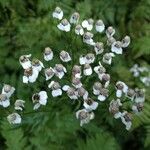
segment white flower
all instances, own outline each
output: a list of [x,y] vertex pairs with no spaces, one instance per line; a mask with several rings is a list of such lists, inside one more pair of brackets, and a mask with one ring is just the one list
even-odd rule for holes
[[75,88],[79,88],[82,87],[82,82],[81,84],[80,78],[73,78],[72,80],[72,84]]
[[95,116],[93,112],[89,112],[85,109],[80,109],[82,110],[78,110],[76,113],[76,118],[80,120],[80,126],[83,126],[83,124],[86,124],[90,122],[90,120],[94,119],[94,115]]
[[128,86],[123,82],[122,81],[118,81],[116,84],[116,90],[117,88],[116,95],[119,99],[122,95],[124,92],[126,94],[128,90]]
[[84,104],[83,105],[87,111],[89,111],[96,110],[98,106],[98,102],[96,102],[90,98],[89,98],[85,100],[84,99]]
[[134,77],[138,77],[140,75],[139,68],[138,64],[134,64],[134,65],[130,70],[131,74],[132,72]]
[[121,116],[122,123],[126,126],[126,130],[130,130],[132,124],[131,119],[132,121],[131,115],[132,114],[130,114],[126,111],[124,111]]
[[109,26],[106,30],[106,35],[108,38],[113,36],[115,33],[115,29],[111,26]]
[[88,93],[83,87],[81,87],[77,89],[78,96],[83,98],[84,100],[87,99],[89,94]]
[[17,101],[16,99],[14,106],[15,106],[15,110],[21,110],[22,111],[23,110],[25,101],[23,100],[18,99]]
[[39,73],[42,69],[43,67],[44,69],[44,66],[42,62],[37,59],[34,59],[32,62],[32,66],[33,70],[37,70]]
[[125,47],[123,48],[128,47],[129,43],[130,45],[130,41],[131,41],[129,36],[126,36],[122,39],[121,44],[122,42],[122,47]]
[[82,56],[83,55],[80,56],[79,61],[81,65],[85,64],[89,64],[94,63],[95,59],[95,58],[94,54],[90,53],[86,54],[88,55]]
[[56,64],[54,68],[55,75],[60,79],[62,79],[62,78],[65,74],[67,71],[65,67],[61,64]]
[[133,101],[133,100],[135,97],[135,91],[134,90],[129,88],[127,91],[126,96]]
[[145,84],[146,86],[150,86],[150,77],[140,77],[141,82]]
[[2,94],[5,94],[9,99],[14,92],[15,90],[15,88],[7,84],[4,84],[2,91]]
[[52,48],[46,47],[44,53],[44,59],[45,61],[49,61],[53,59],[53,51],[50,49]]
[[102,32],[104,31],[105,27],[105,26],[102,20],[97,20],[96,24],[95,25],[96,31],[101,33]]
[[55,18],[56,18],[60,20],[63,18],[63,11],[60,9],[62,8],[56,7],[55,10],[52,15],[54,19]]
[[105,73],[103,73],[101,77],[102,84],[103,84],[106,89],[109,85],[110,81],[110,75]]
[[108,37],[107,41],[107,45],[110,46],[115,42],[116,42],[116,39],[114,37],[110,36],[111,37]]
[[60,58],[63,62],[67,62],[71,61],[71,57],[70,57],[69,53],[63,50],[63,51],[60,52]]
[[117,54],[122,54],[123,52],[122,45],[120,41],[117,41],[113,43],[111,47],[111,51]]
[[135,97],[134,101],[137,103],[141,102],[142,104],[145,100],[145,89],[135,89],[136,94],[135,92]]
[[90,45],[95,45],[95,43],[92,38],[93,38],[93,34],[89,32],[87,32],[83,34],[83,42]]
[[45,91],[41,91],[38,93],[33,94],[32,99],[33,103],[35,103],[33,110],[34,108],[34,110],[38,109],[41,105],[46,105],[47,103],[48,95],[47,97],[47,92]]
[[104,49],[104,44],[101,42],[97,42],[96,44],[95,42],[94,48],[96,55],[103,53]]
[[68,19],[64,19],[57,25],[58,29],[59,29],[66,32],[69,32],[71,27],[70,23],[66,20]]
[[59,83],[54,81],[50,81],[52,82],[47,86],[52,89],[52,95],[53,97],[57,97],[62,95],[62,92],[61,87]]
[[144,104],[140,102],[138,103],[134,103],[132,107],[132,111],[137,114],[138,113],[142,111],[144,106]]
[[104,88],[101,88],[100,91],[100,95],[98,95],[98,100],[103,101],[105,101],[108,96],[109,90]]
[[78,35],[83,35],[84,33],[84,31],[81,25],[77,25],[75,28],[75,33]]
[[10,101],[6,94],[0,94],[0,105],[4,107],[5,108],[9,106],[10,105]]
[[99,82],[95,82],[93,86],[93,94],[96,95],[100,95],[100,91],[102,87],[102,84]]
[[103,62],[109,65],[111,65],[112,61],[112,57],[115,57],[114,53],[105,53],[103,56]]
[[114,117],[116,119],[120,118],[122,115],[123,114],[119,111],[119,107],[122,106],[122,102],[121,104],[120,99],[116,99],[118,100],[112,100],[110,103],[109,107],[109,111]]
[[7,119],[10,124],[20,124],[22,119],[21,120],[21,116],[17,113],[13,113],[9,115],[8,114]]
[[31,67],[32,66],[31,63],[30,59],[31,55],[31,54],[27,55],[24,55],[20,56],[19,61],[21,65],[23,68],[23,69],[27,69]]
[[50,68],[45,69],[45,73],[46,81],[49,80],[53,77],[55,73],[54,74],[54,70],[51,66]]
[[82,77],[81,74],[81,66],[75,65],[74,66],[72,70],[72,73],[73,77],[77,78],[81,78]]
[[88,29],[86,30],[91,31],[93,28],[93,23],[94,23],[93,19],[89,18],[91,19],[85,20],[82,22],[82,27]]
[[93,71],[92,72],[92,68],[89,64],[85,64],[84,67],[83,74],[86,76],[90,76],[91,75]]
[[102,66],[100,62],[99,61],[99,66],[94,67],[94,71],[97,73],[100,80],[102,79],[102,75],[106,72],[106,69]]
[[80,16],[78,12],[76,12],[72,14],[70,19],[70,23],[75,24],[77,24],[79,20]]
[[23,81],[23,83],[30,83],[28,82],[32,83],[35,82],[38,77],[39,73],[37,70],[38,69],[28,68],[30,69],[26,69],[24,72]]
[[73,88],[71,87],[69,87],[67,91],[67,94],[69,98],[74,100],[78,99],[77,91]]

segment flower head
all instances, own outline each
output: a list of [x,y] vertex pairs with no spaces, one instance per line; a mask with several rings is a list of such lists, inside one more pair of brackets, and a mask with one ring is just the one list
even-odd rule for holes
[[45,74],[46,80],[50,80],[54,75],[55,73],[53,68],[51,66],[50,68],[46,68],[45,70]]
[[118,81],[116,84],[116,90],[117,88],[116,95],[119,99],[122,95],[124,92],[126,94],[128,90],[128,86],[123,82],[122,81]]
[[0,105],[4,107],[5,108],[9,106],[10,105],[10,101],[6,94],[0,94]]
[[138,113],[142,111],[144,106],[145,105],[141,102],[137,102],[139,103],[134,103],[132,107],[132,109],[134,113]]
[[57,25],[58,29],[59,29],[63,31],[68,32],[70,31],[71,26],[67,19],[64,19]]
[[106,30],[106,35],[108,38],[113,36],[115,33],[115,29],[111,26],[109,26]]
[[15,90],[15,88],[10,85],[6,84],[5,83],[2,90],[2,94],[5,94],[9,99],[14,92]]
[[82,85],[80,78],[73,78],[72,80],[72,84],[75,88],[79,88],[83,86]]
[[115,53],[105,53],[103,56],[103,62],[109,65],[111,65],[112,61],[112,57],[116,56],[113,54]]
[[54,68],[55,75],[60,79],[62,79],[62,78],[65,74],[67,71],[65,67],[61,64],[56,64]]
[[87,99],[89,94],[88,93],[83,87],[81,87],[77,89],[77,92],[79,97],[83,97],[84,100]]
[[39,72],[43,69],[41,68],[45,68],[44,67],[43,63],[39,60],[37,59],[33,59],[32,63],[32,67],[33,69],[38,71]]
[[100,90],[100,94],[98,96],[98,100],[103,101],[105,101],[108,96],[109,92],[109,90],[105,88],[101,88]]
[[72,73],[73,77],[77,78],[81,78],[81,72],[82,74],[81,70],[81,66],[75,65],[74,64],[72,71]]
[[81,25],[77,25],[75,28],[75,33],[78,35],[83,35],[84,33],[84,31]]
[[60,7],[56,7],[52,15],[54,19],[55,18],[56,18],[60,20],[63,18],[63,12]]
[[117,41],[113,43],[111,47],[111,51],[117,54],[122,54],[123,50],[122,47],[122,43],[119,41]]
[[75,24],[77,24],[79,20],[80,16],[81,15],[77,12],[75,12],[71,15],[70,22],[70,23]]
[[91,19],[85,20],[82,22],[82,27],[88,29],[86,30],[90,31],[94,28],[93,27],[94,20],[90,18]]
[[84,99],[84,104],[83,105],[87,111],[91,111],[97,109],[98,106],[98,102],[96,102],[90,98],[89,98],[85,100]]
[[100,95],[100,91],[102,87],[102,84],[99,82],[95,82],[93,86],[93,94],[96,95]]
[[44,59],[45,61],[49,61],[53,59],[53,51],[50,49],[52,48],[46,47],[44,53]]
[[71,61],[71,57],[70,57],[69,53],[63,50],[63,51],[60,52],[60,58],[63,62],[67,62]]
[[129,36],[126,36],[122,39],[121,44],[122,42],[122,47],[128,47],[128,45],[129,45],[131,40]]
[[96,31],[101,33],[102,32],[104,31],[105,27],[105,26],[102,20],[97,20],[96,24],[95,25]]
[[21,120],[21,116],[17,113],[13,113],[9,115],[8,114],[7,119],[10,124],[20,124],[22,119]]
[[94,48],[96,55],[103,53],[104,49],[104,44],[101,42],[97,42],[96,44],[95,42]]
[[92,72],[92,68],[89,64],[85,64],[84,67],[83,74],[86,76],[90,76],[91,75],[93,71]]
[[78,96],[76,91],[73,87],[69,87],[67,91],[67,94],[70,99],[74,99],[74,100],[78,99]]
[[15,110],[21,110],[22,111],[23,110],[25,101],[23,100],[18,99],[16,100],[14,106],[15,104]]
[[90,45],[94,45],[95,44],[92,38],[93,38],[93,34],[89,32],[85,32],[83,35],[83,42]]
[[23,68],[23,69],[27,69],[31,67],[32,66],[31,63],[30,59],[31,55],[31,54],[27,55],[24,55],[20,56],[19,61],[21,65]]

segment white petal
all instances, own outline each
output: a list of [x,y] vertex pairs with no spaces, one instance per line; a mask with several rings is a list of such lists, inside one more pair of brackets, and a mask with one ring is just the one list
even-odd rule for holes
[[98,98],[98,100],[103,101],[107,100],[106,99],[106,97],[102,95],[99,95]]
[[47,93],[45,91],[41,91],[40,93],[39,91],[40,98],[39,103],[42,105],[46,105],[48,96],[47,97]]
[[122,91],[121,90],[117,90],[116,93],[116,95],[119,99],[122,95]]
[[123,52],[122,48],[118,48],[113,45],[112,44],[111,51],[117,54],[122,54],[122,50]]
[[88,92],[86,90],[86,92],[83,96],[83,98],[84,100],[88,98]]
[[53,52],[52,52],[48,55],[44,55],[44,59],[45,61],[49,61],[53,59]]
[[38,103],[34,105],[33,110],[37,110],[41,105],[42,104]]
[[21,61],[21,64],[23,68],[23,69],[27,69],[31,67],[32,65],[31,66],[31,61],[29,59],[28,61],[23,63]]
[[93,26],[94,25],[87,25],[87,30],[90,31],[92,30]]
[[102,32],[104,31],[105,27],[105,25],[99,26],[96,25],[96,31],[101,33]]
[[84,72],[85,77],[86,76],[90,76],[92,73],[92,69],[90,67],[89,69],[85,69]]
[[7,107],[10,106],[10,101],[8,100],[4,100],[6,101],[2,101],[2,104],[5,109]]
[[55,82],[54,81],[50,81],[52,82],[47,86],[50,88],[52,87]]
[[88,24],[88,21],[86,20],[85,19],[82,23],[82,27],[85,28],[87,28]]
[[21,122],[21,117],[19,116],[15,118],[17,119],[14,121],[14,124],[20,124]]
[[52,93],[53,98],[54,97],[61,96],[62,94],[62,90],[60,89],[56,89],[58,90],[53,90]]
[[114,117],[116,119],[120,118],[122,114],[120,113],[122,112],[119,112],[115,114]]
[[59,79],[62,79],[65,74],[63,73],[65,72],[59,72],[57,75]]
[[23,76],[23,83],[28,83],[28,79],[29,80],[27,76]]
[[69,32],[71,27],[71,25],[69,24],[64,27],[64,31]]
[[65,91],[67,91],[68,90],[70,86],[66,85],[65,85],[61,88]]
[[63,32],[65,30],[63,25],[61,23],[57,25],[58,29],[62,30]]
[[93,94],[95,95],[99,95],[100,93],[100,91],[99,90],[95,90],[93,87]]
[[82,65],[86,63],[86,61],[85,57],[80,57],[79,59],[80,65]]

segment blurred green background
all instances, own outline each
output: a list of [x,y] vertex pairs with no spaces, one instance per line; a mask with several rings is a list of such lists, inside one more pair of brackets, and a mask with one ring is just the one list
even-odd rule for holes
[[[12,105],[9,109],[0,108],[0,150],[8,149],[9,150],[63,150],[117,150],[121,149],[126,150],[141,150],[150,149],[150,107],[149,102],[150,94],[150,90],[146,87],[137,79],[133,78],[132,74],[129,72],[129,68],[133,66],[136,62],[142,66],[149,66],[150,59],[150,0],[83,0],[60,0],[0,0],[0,90],[5,82],[6,83],[10,84],[17,89],[11,101]],[[108,112],[108,103],[100,104],[99,108],[95,111],[96,116],[95,119],[88,124],[81,128],[75,117],[75,113],[80,106],[80,104],[76,103],[72,104],[68,99],[66,95],[58,99],[56,98],[52,98],[49,93],[49,102],[47,106],[43,107],[39,110],[34,112],[32,110],[33,105],[31,100],[32,94],[45,88],[40,77],[38,83],[30,85],[26,85],[22,83],[22,77],[23,71],[18,60],[21,55],[29,53],[43,61],[43,55],[42,53],[45,47],[50,46],[54,51],[55,55],[58,56],[60,50],[65,49],[68,41],[66,41],[67,37],[71,41],[74,37],[59,31],[56,26],[56,23],[52,17],[52,13],[56,6],[61,7],[64,12],[65,17],[69,18],[74,11],[78,11],[83,19],[92,17],[94,19],[102,19],[107,27],[111,25],[116,29],[116,36],[119,40],[126,35],[131,36],[131,43],[122,56],[117,57],[114,64],[111,69],[114,81],[120,79],[132,87],[146,88],[146,101],[144,111],[139,115],[134,117],[132,129],[128,132],[119,120],[115,120]],[[12,126],[7,123],[6,116],[11,112],[13,112],[13,104],[16,98],[24,99],[26,102],[26,107],[23,116],[23,121],[21,125],[16,126]],[[78,53],[75,52],[75,58],[78,59],[78,56],[83,53],[81,45],[81,40],[79,39],[76,44],[71,47],[73,50],[78,49]],[[56,57],[52,63],[46,65],[53,65],[57,62],[59,62],[58,58]],[[86,88],[90,87],[90,79],[86,79]],[[68,64],[67,69],[72,66]],[[39,82],[41,83],[39,87]]]

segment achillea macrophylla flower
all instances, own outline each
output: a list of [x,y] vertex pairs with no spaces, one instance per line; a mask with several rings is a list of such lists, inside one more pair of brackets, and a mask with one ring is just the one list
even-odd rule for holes
[[140,77],[140,81],[146,86],[150,86],[150,77]]
[[69,87],[67,91],[67,94],[69,98],[74,100],[78,99],[77,91],[72,87]]
[[115,57],[114,53],[105,53],[103,56],[103,62],[109,65],[111,65],[112,61],[112,57]]
[[135,97],[135,91],[133,89],[129,88],[127,91],[126,96],[133,101],[133,100]]
[[95,25],[96,31],[101,33],[102,32],[104,31],[105,27],[105,26],[102,20],[97,20],[96,24]]
[[121,104],[120,99],[116,99],[118,100],[112,100],[109,105],[109,111],[114,117],[116,119],[120,118],[122,115],[123,114],[119,111],[119,107],[122,106],[122,102]]
[[134,64],[134,65],[130,70],[131,74],[132,72],[134,77],[138,77],[140,75],[139,68],[138,64]]
[[84,99],[84,104],[83,105],[87,111],[89,111],[96,110],[98,106],[98,102],[96,102],[90,98],[89,98],[85,100]]
[[83,35],[84,33],[84,31],[81,25],[77,25],[75,28],[75,33],[78,35]]
[[135,99],[133,100],[137,103],[146,101],[145,100],[145,89],[135,89],[135,93],[136,91],[135,95]]
[[53,97],[57,97],[62,95],[62,92],[61,87],[59,83],[54,81],[50,81],[52,82],[47,86],[52,89],[52,95]]
[[21,112],[24,108],[24,105],[25,101],[23,100],[18,99],[17,101],[16,99],[14,106],[15,106],[15,110],[21,110]]
[[94,71],[98,74],[99,79],[101,79],[103,74],[106,72],[106,69],[102,66],[100,62],[99,61],[99,66],[94,67]]
[[132,118],[131,114],[126,111],[124,111],[121,116],[122,123],[126,126],[126,130],[129,130],[131,128],[132,122],[131,123],[132,119],[131,116]]
[[109,92],[109,90],[105,88],[101,88],[100,91],[100,95],[98,95],[98,100],[103,101],[105,101],[108,96]]
[[42,69],[43,67],[44,69],[44,66],[42,62],[37,59],[33,59],[32,64],[32,68],[38,71],[39,73]]
[[72,70],[72,74],[74,78],[81,78],[81,72],[82,74],[81,70],[81,66],[75,65],[74,66]]
[[113,43],[111,47],[111,51],[117,54],[122,54],[123,53],[122,44],[120,41],[117,41]]
[[50,68],[46,68],[45,71],[45,73],[46,81],[51,79],[54,75],[55,73],[53,68],[51,66]]
[[121,44],[122,42],[122,47],[125,47],[123,48],[128,47],[128,45],[129,45],[131,40],[129,36],[126,36],[122,39]]
[[75,12],[71,15],[70,22],[72,24],[77,24],[79,20],[80,16],[81,15],[77,12]]
[[103,53],[104,49],[104,44],[101,42],[97,42],[96,44],[95,42],[94,48],[96,55]]
[[70,57],[69,53],[63,50],[63,51],[60,52],[60,58],[63,62],[67,62],[71,61],[71,57]]
[[38,93],[33,94],[32,99],[33,103],[35,103],[33,110],[34,108],[34,110],[38,109],[41,105],[46,105],[47,103],[48,95],[47,97],[47,92],[45,91],[41,91]]
[[45,61],[49,61],[53,59],[53,51],[50,49],[52,48],[46,47],[44,53],[44,59]]
[[90,45],[94,45],[95,43],[92,38],[93,38],[93,34],[89,32],[87,32],[83,34],[83,42]]
[[83,86],[82,85],[80,78],[73,78],[72,80],[72,84],[75,88],[79,88]]
[[89,112],[85,109],[80,109],[82,110],[78,110],[76,113],[76,118],[80,120],[80,126],[84,126],[82,125],[87,124],[91,121],[90,120],[94,119],[94,115],[95,116],[93,112]]
[[86,76],[90,76],[91,75],[93,71],[92,72],[92,68],[89,64],[85,64],[84,67],[83,74]]
[[55,75],[60,79],[62,79],[62,78],[65,74],[67,71],[65,67],[61,64],[56,64],[54,68]]
[[106,35],[108,38],[113,36],[115,33],[115,29],[111,26],[109,26],[106,30]]
[[110,36],[111,37],[108,37],[107,41],[107,45],[110,46],[115,42],[116,42],[116,39],[114,37]]
[[34,83],[38,77],[39,73],[37,69],[29,68],[24,70],[23,83],[30,83],[28,82],[33,83]]
[[9,99],[14,92],[15,90],[15,88],[10,85],[6,84],[5,83],[2,90],[2,94],[5,94]]
[[83,97],[84,100],[87,99],[89,94],[88,93],[83,87],[81,87],[77,89],[77,92],[79,97]]
[[59,29],[63,31],[68,32],[70,31],[71,26],[67,19],[64,19],[57,25],[58,29]]
[[126,94],[128,90],[128,86],[123,82],[122,81],[118,81],[116,84],[116,88],[117,92],[116,90],[116,95],[119,99],[121,97],[124,92]]
[[10,105],[10,101],[6,94],[0,94],[0,105],[4,107],[5,108],[9,106]]
[[54,19],[55,18],[56,18],[60,20],[63,18],[63,12],[60,7],[56,7],[52,15]]
[[144,106],[145,105],[141,102],[137,103],[134,103],[132,107],[132,111],[135,113],[138,113],[142,111]]
[[94,20],[90,18],[91,19],[85,20],[82,22],[82,27],[88,29],[86,30],[90,31],[94,28],[93,27]]
[[93,94],[96,95],[100,95],[100,91],[102,88],[102,84],[99,82],[95,82],[93,86]]
[[86,54],[88,55],[83,56],[81,55],[79,59],[80,64],[82,65],[86,64],[90,64],[94,62],[95,61],[95,57],[94,54],[90,53]]
[[30,60],[31,54],[27,55],[24,55],[20,56],[19,61],[21,65],[23,68],[23,69],[27,69],[31,67],[32,65]]
[[110,81],[110,75],[105,73],[103,75],[102,73],[101,79],[102,83],[106,89],[109,85]]
[[9,115],[8,114],[7,119],[10,124],[20,124],[22,119],[21,120],[21,116],[17,113],[13,113]]

